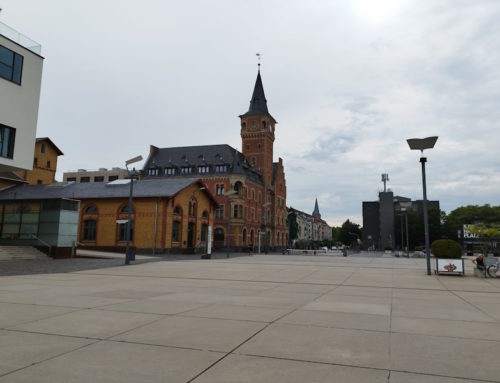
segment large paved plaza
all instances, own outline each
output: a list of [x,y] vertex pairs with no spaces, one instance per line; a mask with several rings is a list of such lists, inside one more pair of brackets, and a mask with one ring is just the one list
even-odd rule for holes
[[301,382],[417,382],[421,383],[500,382],[500,279],[484,279],[471,276],[471,264],[467,260],[468,276],[426,276],[424,259],[369,257],[256,255],[213,260],[192,260],[148,261],[124,267],[115,260],[76,260],[0,263],[5,274],[22,274],[8,271],[25,268],[32,274],[0,276],[0,382],[197,382]]

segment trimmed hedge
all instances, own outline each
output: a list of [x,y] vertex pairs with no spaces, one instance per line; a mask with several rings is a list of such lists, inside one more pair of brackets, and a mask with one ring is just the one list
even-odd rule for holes
[[461,258],[462,254],[462,249],[458,242],[453,240],[445,239],[441,239],[433,242],[431,246],[431,251],[433,255],[437,258],[447,258],[456,259]]

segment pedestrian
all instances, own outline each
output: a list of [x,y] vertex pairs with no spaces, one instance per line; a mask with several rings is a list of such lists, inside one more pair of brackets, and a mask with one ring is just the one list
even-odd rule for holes
[[253,250],[254,252],[253,243],[250,243],[248,246],[249,256],[253,256]]
[[477,269],[481,271],[482,271],[483,275],[486,276],[486,267],[484,263],[484,256],[481,252],[478,257],[474,259],[472,259],[473,264],[475,264]]

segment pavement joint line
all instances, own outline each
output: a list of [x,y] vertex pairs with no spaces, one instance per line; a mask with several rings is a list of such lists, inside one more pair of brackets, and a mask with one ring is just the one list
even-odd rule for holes
[[3,374],[0,374],[0,378],[23,370],[31,367],[60,357],[79,350],[90,346],[99,342],[99,340],[96,341],[85,345],[81,346],[71,350],[67,351],[61,353],[45,359],[39,361],[33,362],[28,365],[8,372]]
[[[232,355],[236,350],[249,341],[269,327],[281,319],[290,314],[298,310],[298,307],[289,312],[285,313],[274,320],[270,322],[266,323],[266,324],[263,328],[256,332],[238,345],[231,350],[224,356],[212,364],[195,376],[195,377],[185,383],[191,383],[206,372],[226,358],[230,355]],[[318,299],[329,292],[338,287],[339,286],[334,286],[333,288],[313,299],[313,301]],[[302,308],[305,305],[301,305]]]
[[[434,377],[450,378],[455,379],[481,381],[479,382],[492,383],[498,383],[498,381],[484,379],[450,375],[435,374],[412,371],[405,370],[401,370],[390,368],[374,367],[330,362],[302,359],[290,358],[274,356],[254,354],[248,353],[235,353],[235,355],[241,356],[245,356],[269,359],[290,361],[324,365],[337,366],[370,370],[381,371],[395,372],[404,373]],[[186,382],[190,383],[190,381]]]
[[475,303],[470,302],[463,297],[459,295],[454,291],[452,290],[448,290],[451,294],[455,296],[462,301],[473,307],[477,310],[485,315],[489,318],[493,319],[494,322],[497,322],[497,319],[479,307],[474,304]]
[[473,307],[485,315],[490,318],[495,322],[497,322],[497,319],[486,312],[482,309],[471,302],[468,301],[464,298],[459,295],[454,291],[449,289],[444,285],[442,281],[438,279],[439,283],[449,292],[453,295],[459,298],[460,300]]

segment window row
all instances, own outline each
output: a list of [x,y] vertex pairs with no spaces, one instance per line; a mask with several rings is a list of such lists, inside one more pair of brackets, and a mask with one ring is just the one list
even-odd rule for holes
[[[201,166],[186,166],[178,168],[176,167],[158,168],[156,167],[148,169],[148,175],[151,176],[163,176],[161,175],[171,176],[179,174],[183,175],[196,174],[206,174],[210,173],[212,166],[205,165]],[[229,165],[217,165],[212,167],[215,173],[227,173],[229,169]]]

